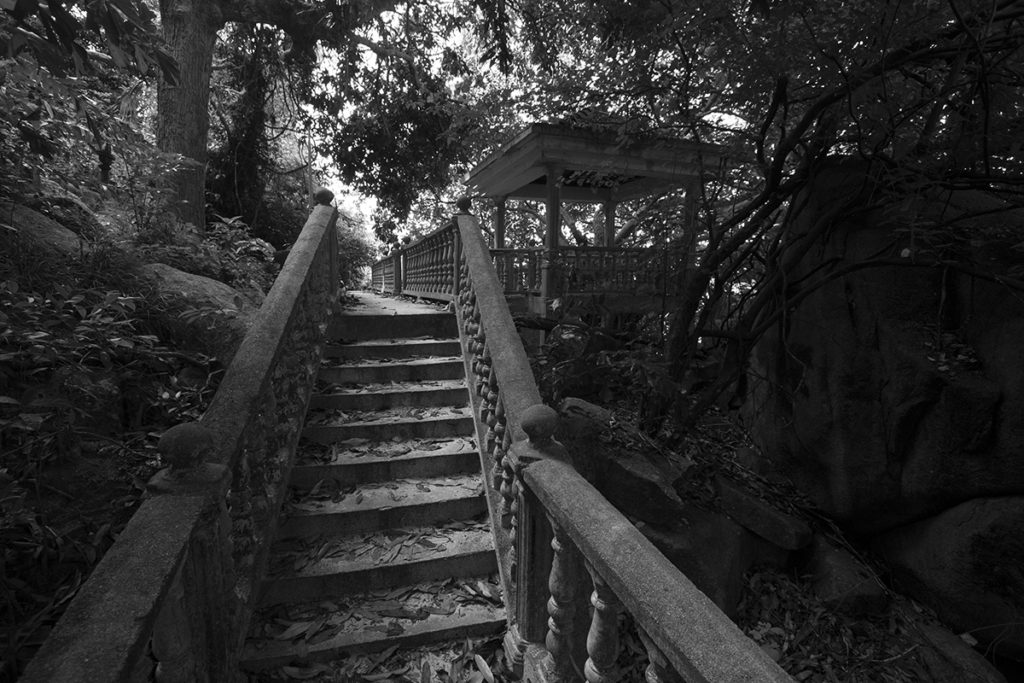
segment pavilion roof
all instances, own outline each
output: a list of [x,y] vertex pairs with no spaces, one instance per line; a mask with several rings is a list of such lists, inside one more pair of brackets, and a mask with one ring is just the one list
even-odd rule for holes
[[614,134],[556,124],[534,123],[474,167],[465,177],[466,184],[487,196],[542,199],[545,195],[548,171],[560,171],[560,194],[564,201],[602,202],[634,198],[683,187],[691,180],[717,168],[723,162],[723,147],[671,138],[642,139],[621,144]]

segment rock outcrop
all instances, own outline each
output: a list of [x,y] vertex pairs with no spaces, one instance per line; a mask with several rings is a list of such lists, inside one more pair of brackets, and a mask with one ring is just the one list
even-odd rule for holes
[[153,286],[155,297],[164,302],[164,306],[151,312],[168,337],[189,349],[215,356],[226,365],[230,363],[247,330],[255,308],[233,288],[217,280],[185,272],[164,264],[156,263],[141,266],[138,271]]
[[87,245],[77,234],[41,213],[23,205],[0,202],[0,240],[8,250],[20,243],[31,248],[35,254],[40,253],[66,257],[79,256]]
[[1024,553],[1024,496],[971,500],[926,520],[897,529],[875,539],[875,546],[888,560],[897,578],[914,594],[933,607],[941,618],[959,632],[970,632],[974,638],[1006,657],[1024,660]]
[[[743,413],[753,437],[771,464],[766,468],[789,477],[822,511],[865,540],[878,538],[877,547],[905,580],[912,595],[935,608],[956,628],[982,628],[982,620],[1020,612],[1021,575],[994,577],[991,569],[968,558],[996,529],[1020,528],[1024,485],[1024,459],[1019,456],[1024,433],[1024,359],[1018,348],[1024,330],[1024,297],[1004,282],[1023,261],[1005,240],[1024,220],[1024,211],[977,192],[932,191],[910,199],[888,199],[865,165],[841,163],[819,175],[790,239],[809,234],[821,217],[838,206],[843,216],[818,235],[789,281],[818,283],[759,344],[752,359],[751,388]],[[1020,631],[995,633],[990,641],[982,630],[976,636],[983,644],[1000,646],[1015,657],[1024,655]],[[964,510],[984,511],[984,529],[968,533]],[[951,241],[949,256],[939,259],[925,247],[940,236]],[[829,279],[823,263],[847,273]],[[1020,550],[1008,542],[1007,549],[1020,567]]]

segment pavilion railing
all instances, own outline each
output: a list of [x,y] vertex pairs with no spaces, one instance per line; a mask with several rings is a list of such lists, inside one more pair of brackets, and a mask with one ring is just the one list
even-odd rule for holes
[[[564,447],[554,439],[558,415],[542,401],[505,299],[506,289],[475,217],[464,213],[430,236],[433,257],[419,252],[420,263],[429,264],[432,282],[418,282],[417,290],[432,292],[431,298],[454,300],[501,579],[508,618],[505,640],[506,657],[528,682],[585,679],[591,683],[618,681],[618,613],[629,612],[648,651],[647,681],[728,682],[792,681],[754,642],[749,639],[574,468]],[[459,208],[466,212],[470,204],[464,199]]]
[[516,294],[539,293],[542,287],[542,264],[543,250],[539,248],[502,248],[500,249],[490,249],[491,258],[499,281],[505,294]]
[[550,283],[548,296],[613,294],[647,296],[675,296],[678,292],[669,268],[672,258],[668,250],[660,248],[568,247],[550,250],[539,248],[491,249],[490,253],[499,280],[506,294],[541,294],[544,284],[543,273],[547,271]]
[[160,438],[161,456],[169,466],[150,480],[147,497],[78,593],[21,678],[24,683],[168,682],[229,682],[242,680],[237,663],[257,584],[263,572],[329,322],[338,293],[336,214],[324,190],[280,273],[228,369],[211,404],[199,422],[174,426]]

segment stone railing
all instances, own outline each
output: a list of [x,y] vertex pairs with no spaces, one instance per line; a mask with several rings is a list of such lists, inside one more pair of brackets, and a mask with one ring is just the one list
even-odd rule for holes
[[375,290],[387,293],[393,293],[400,292],[402,287],[401,282],[401,251],[396,252],[380,260],[373,264],[371,277],[372,285]]
[[500,249],[490,249],[493,264],[499,281],[505,294],[539,294],[542,286],[542,260],[543,250],[539,248],[504,248]]
[[275,526],[338,287],[336,216],[329,192],[321,191],[314,209],[201,421],[171,427],[158,443],[167,468],[149,482],[149,495],[88,579],[20,679],[26,683],[94,683],[98,681],[228,682],[242,679],[236,664],[252,604],[253,590],[262,573]]
[[666,249],[656,248],[560,247],[554,250],[538,248],[510,249],[491,249],[490,253],[500,281],[506,294],[527,294],[540,295],[544,287],[546,271],[550,297],[572,295],[619,294],[645,296],[673,296],[677,293],[675,283],[669,272],[670,256]]
[[[436,292],[452,281],[454,288],[435,298],[448,299],[453,295],[485,481],[485,488],[509,622],[505,640],[506,657],[527,681],[557,681],[584,678],[591,683],[618,681],[618,613],[624,610],[632,617],[648,652],[647,681],[771,682],[792,680],[648,541],[642,534],[575,470],[564,447],[554,439],[558,415],[543,403],[505,300],[506,288],[500,281],[476,219],[465,212],[433,235],[458,232],[434,242],[435,254],[422,262],[433,264],[434,281],[417,287]],[[448,281],[448,263],[458,267],[457,276]]]

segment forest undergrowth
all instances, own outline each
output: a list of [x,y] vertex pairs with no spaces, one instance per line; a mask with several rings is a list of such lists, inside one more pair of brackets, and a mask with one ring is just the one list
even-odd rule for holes
[[[272,247],[248,236],[239,222],[215,222],[204,234],[169,221],[140,227],[112,200],[90,217],[95,230],[78,254],[64,255],[6,232],[0,259],[0,611],[0,681],[14,681],[95,566],[116,539],[140,503],[148,480],[161,465],[155,444],[163,431],[174,424],[199,419],[213,395],[225,368],[218,359],[171,342],[165,322],[168,315],[183,317],[209,315],[198,307],[176,308],[137,272],[141,259],[173,263],[183,270],[223,280],[244,292],[266,292],[276,272]],[[9,199],[28,204],[29,197],[8,195]]]

